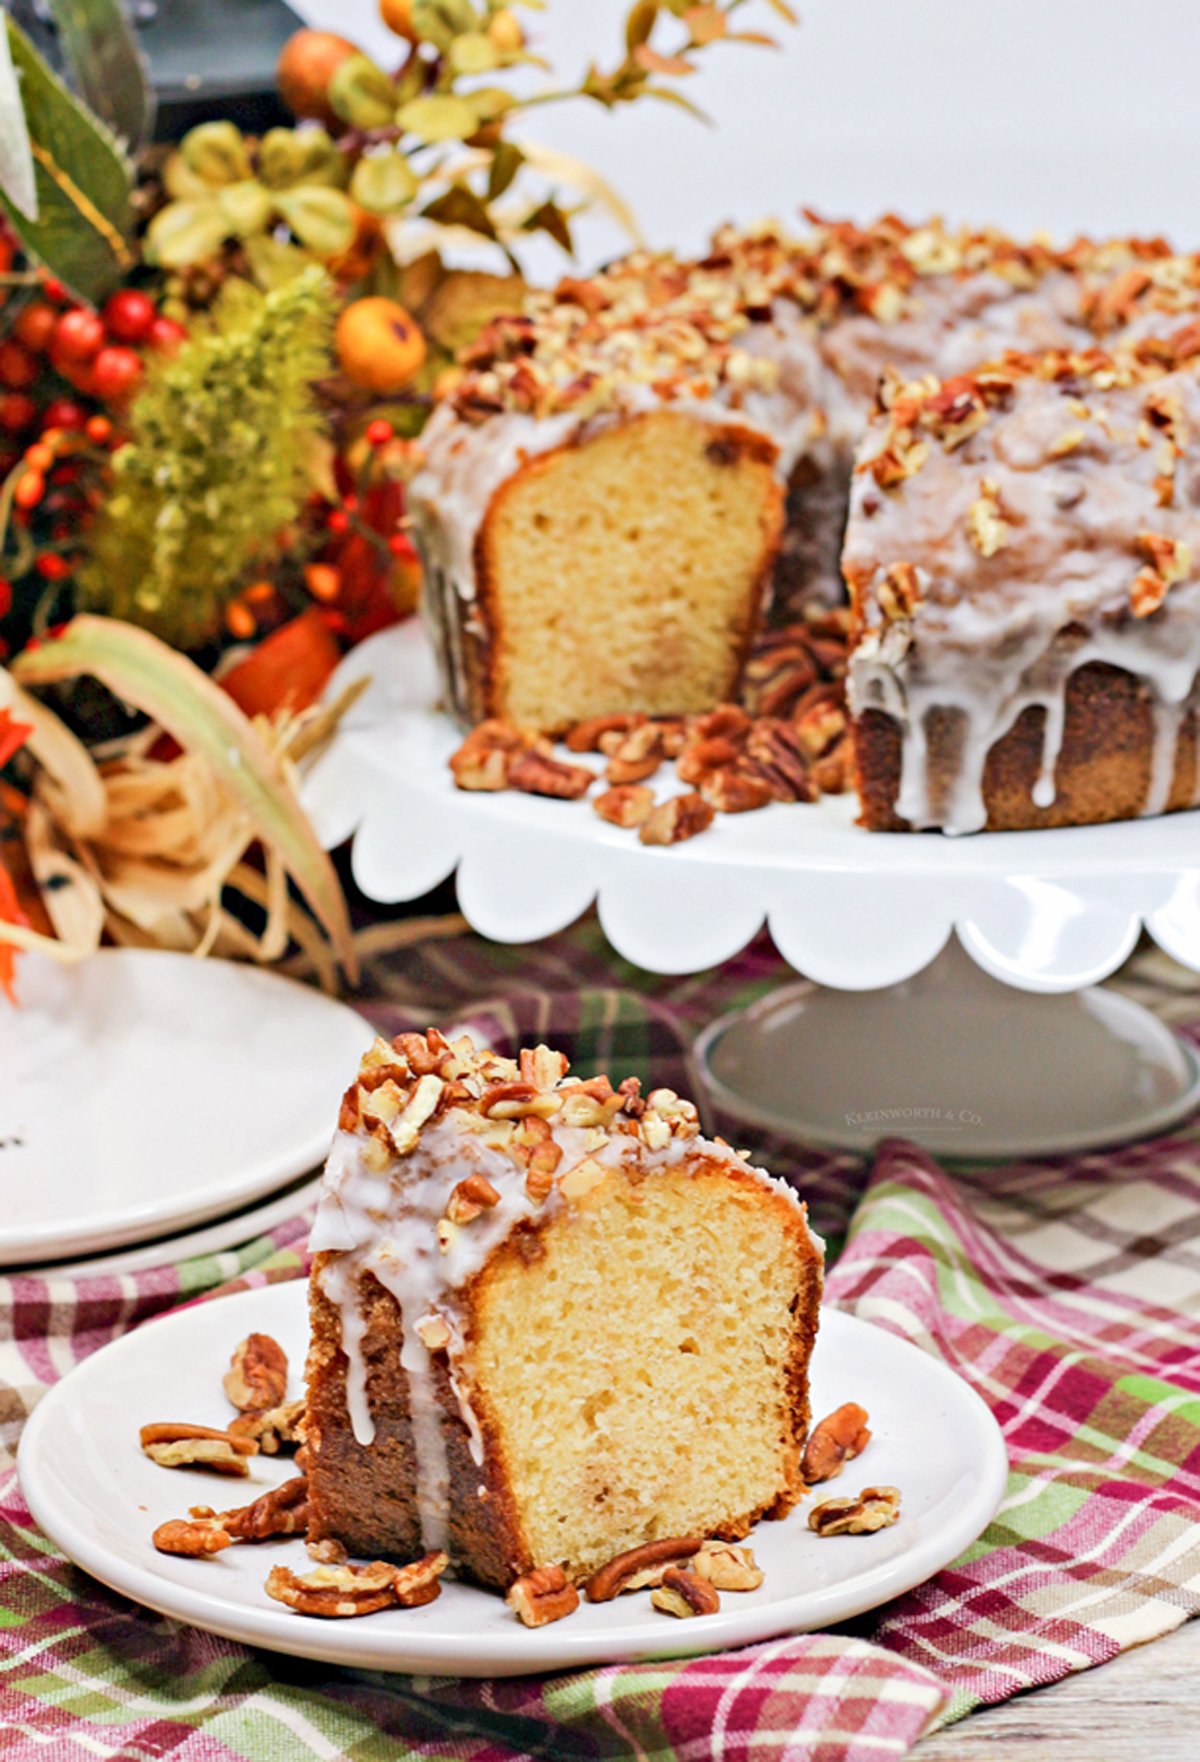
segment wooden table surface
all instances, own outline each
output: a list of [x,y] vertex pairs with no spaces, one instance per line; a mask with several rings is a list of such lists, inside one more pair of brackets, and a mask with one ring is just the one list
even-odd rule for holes
[[1200,1755],[1200,1621],[1192,1621],[1161,1639],[1121,1655],[1108,1663],[976,1714],[920,1742],[912,1753],[914,1762],[999,1762],[1011,1757],[1020,1762],[1196,1762]]

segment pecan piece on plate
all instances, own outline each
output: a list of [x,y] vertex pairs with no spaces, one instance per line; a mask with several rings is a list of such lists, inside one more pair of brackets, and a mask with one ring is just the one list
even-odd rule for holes
[[440,1579],[448,1564],[448,1556],[440,1551],[427,1554],[417,1561],[395,1570],[394,1591],[399,1606],[410,1608],[422,1606],[435,1600],[440,1594]]
[[625,829],[633,829],[644,823],[654,807],[654,791],[646,785],[623,785],[610,788],[593,799],[592,805],[596,813],[607,822]]
[[141,1427],[139,1436],[143,1452],[161,1466],[170,1468],[195,1467],[244,1478],[249,1472],[245,1458],[258,1453],[258,1445],[253,1439],[236,1436],[229,1432],[213,1428],[182,1423],[160,1422]]
[[846,1463],[862,1453],[871,1437],[866,1409],[851,1401],[842,1405],[814,1426],[806,1443],[801,1470],[804,1480],[810,1484],[831,1480],[840,1474]]
[[756,1564],[753,1550],[720,1540],[710,1539],[705,1541],[696,1556],[689,1564],[689,1570],[710,1583],[719,1591],[746,1592],[759,1588],[764,1581],[764,1573]]
[[691,1571],[675,1567],[668,1567],[658,1588],[651,1591],[650,1601],[655,1608],[679,1618],[689,1618],[717,1613],[720,1608],[720,1599],[717,1589],[710,1581]]
[[809,1512],[808,1527],[819,1535],[834,1535],[874,1533],[895,1523],[899,1517],[901,1497],[899,1490],[893,1486],[867,1487],[856,1497],[835,1498],[822,1501]]
[[531,751],[521,755],[508,767],[508,786],[522,792],[562,799],[580,799],[596,780],[595,773],[588,767],[567,764],[541,752]]
[[223,1380],[224,1390],[232,1404],[242,1412],[271,1409],[280,1405],[286,1397],[288,1370],[287,1355],[274,1339],[264,1334],[252,1333],[235,1348],[228,1371]]
[[578,1593],[559,1564],[537,1568],[518,1579],[509,1589],[505,1601],[525,1626],[539,1627],[561,1619],[574,1612],[579,1603]]
[[302,1614],[328,1618],[349,1618],[396,1606],[395,1579],[397,1568],[389,1562],[377,1561],[364,1566],[338,1565],[316,1567],[310,1573],[299,1575],[280,1565],[272,1568],[265,1582],[268,1595]]
[[623,1592],[657,1586],[667,1568],[690,1562],[703,1546],[703,1538],[694,1537],[664,1538],[625,1550],[597,1570],[585,1584],[585,1595],[590,1602],[610,1601]]
[[611,786],[633,785],[643,782],[657,771],[664,757],[662,737],[656,725],[649,723],[629,732],[610,752],[605,775]]
[[656,807],[639,829],[639,839],[643,844],[669,846],[689,839],[710,827],[715,817],[715,810],[700,794],[692,793],[671,798]]
[[230,1546],[233,1538],[216,1518],[186,1520],[182,1519],[170,1520],[158,1526],[152,1534],[153,1546],[160,1552],[196,1558],[212,1555]]
[[305,1402],[302,1398],[266,1410],[249,1412],[241,1415],[230,1423],[228,1430],[231,1437],[249,1439],[256,1442],[264,1455],[275,1455],[299,1447],[304,1441]]
[[601,741],[607,735],[625,736],[634,728],[642,726],[647,720],[642,713],[601,715],[588,718],[574,725],[564,737],[564,744],[569,751],[577,753],[598,752],[602,750]]
[[725,813],[738,813],[762,809],[773,799],[772,790],[761,778],[743,773],[733,766],[727,766],[708,773],[701,779],[698,786],[701,794],[717,811]]
[[258,1542],[278,1537],[295,1535],[307,1529],[308,1519],[308,1485],[306,1477],[298,1476],[282,1483],[246,1506],[220,1513],[217,1520],[233,1539],[246,1542]]
[[538,744],[537,736],[529,731],[493,718],[480,724],[470,732],[463,743],[450,758],[449,763],[457,788],[472,791],[499,791],[508,787],[510,768],[515,759]]

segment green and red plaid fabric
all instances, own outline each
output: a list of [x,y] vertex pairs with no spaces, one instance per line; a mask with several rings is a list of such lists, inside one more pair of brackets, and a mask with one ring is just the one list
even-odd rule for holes
[[[23,1419],[44,1388],[109,1339],[182,1302],[238,1284],[300,1275],[308,1220],[304,1216],[233,1252],[121,1278],[0,1278],[0,1757],[172,1758],[172,1762],[262,1762],[279,1757],[423,1758],[429,1762],[638,1757],[648,1762],[872,1762],[905,1754],[927,1729],[1161,1635],[1200,1609],[1200,1124],[1165,1139],[1102,1155],[951,1172],[903,1144],[886,1146],[869,1170],[855,1158],[806,1153],[778,1143],[755,1147],[809,1197],[816,1224],[844,1246],[829,1281],[829,1299],[945,1358],[983,1394],[1005,1431],[1013,1472],[995,1523],[951,1568],[897,1602],[833,1634],[797,1637],[708,1658],[484,1684],[340,1671],[255,1652],[149,1614],[112,1595],[66,1563],[30,1523],[11,1467]],[[367,1011],[387,1033],[411,1024],[464,1022],[502,1046],[544,1038],[571,1051],[574,1065],[691,1089],[686,1052],[699,1025],[776,984],[785,972],[765,941],[720,971],[684,981],[659,979],[622,965],[590,922],[532,951],[500,949],[472,937],[388,954],[385,928],[367,932]],[[1186,1019],[1188,1000],[1154,982],[1170,974],[1154,963],[1142,991]]]

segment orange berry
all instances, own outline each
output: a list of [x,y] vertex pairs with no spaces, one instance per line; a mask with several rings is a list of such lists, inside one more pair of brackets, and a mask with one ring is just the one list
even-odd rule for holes
[[419,40],[412,23],[412,0],[379,0],[379,13],[384,24],[397,35],[412,43]]
[[240,601],[236,601],[227,607],[225,615],[226,626],[232,636],[241,640],[247,640],[255,634],[257,627],[256,620],[248,607]]
[[303,572],[308,590],[314,599],[326,603],[336,600],[340,593],[342,584],[339,571],[330,564],[315,563],[307,566]]
[[94,415],[88,419],[85,429],[86,434],[89,439],[98,444],[102,444],[108,441],[112,435],[113,427],[111,420],[107,417],[102,415]]
[[337,321],[335,340],[338,357],[343,371],[356,385],[381,394],[395,393],[411,380],[424,363],[426,352],[425,340],[416,322],[401,305],[384,297],[370,296],[354,301],[344,308]]
[[25,454],[25,462],[30,469],[43,474],[52,468],[55,456],[52,447],[44,442],[39,442],[29,447]]
[[274,583],[268,580],[261,580],[252,584],[245,589],[243,597],[249,605],[262,605],[271,601],[275,595],[275,588]]
[[335,33],[301,28],[286,41],[277,63],[276,78],[281,98],[293,115],[300,119],[314,119],[323,122],[331,131],[342,132],[346,126],[331,108],[328,98],[328,87],[335,71],[348,56],[359,53],[355,45]]
[[28,510],[36,506],[41,500],[45,491],[45,481],[43,475],[36,470],[27,467],[14,489],[13,500],[17,507]]
[[387,444],[394,436],[395,431],[392,424],[384,418],[377,418],[370,422],[365,431],[365,438],[372,447],[381,447]]

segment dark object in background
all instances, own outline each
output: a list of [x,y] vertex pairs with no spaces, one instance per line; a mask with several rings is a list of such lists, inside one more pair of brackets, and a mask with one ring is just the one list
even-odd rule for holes
[[[227,117],[244,131],[255,133],[290,120],[275,91],[275,66],[284,42],[304,22],[281,0],[127,0],[127,9],[147,61],[157,100],[156,140],[174,140],[201,121]],[[6,0],[6,6],[57,67],[61,66],[46,0]]]

